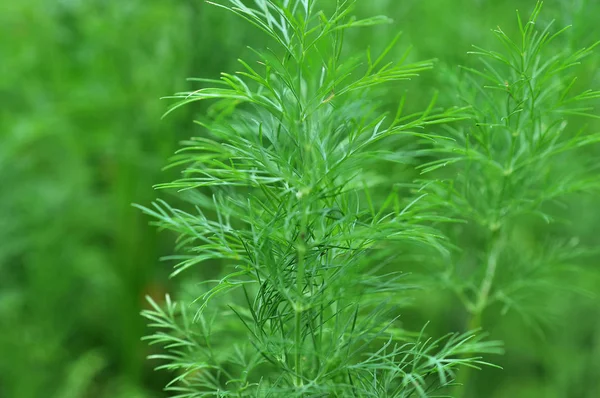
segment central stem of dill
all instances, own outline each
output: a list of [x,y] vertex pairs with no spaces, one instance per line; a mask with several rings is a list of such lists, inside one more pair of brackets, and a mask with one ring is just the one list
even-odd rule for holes
[[304,281],[304,255],[306,250],[303,242],[297,249],[298,256],[297,271],[297,299],[295,307],[295,340],[294,344],[295,362],[296,384],[299,387],[302,383],[302,377],[301,360],[302,352],[301,348],[302,344],[301,323],[303,308],[303,301],[302,296]]
[[302,321],[302,314],[304,310],[304,297],[303,293],[305,282],[305,257],[307,249],[306,244],[307,215],[308,210],[304,207],[299,234],[299,240],[296,246],[297,260],[296,291],[296,301],[294,306],[295,316],[294,347],[295,385],[300,387],[303,383],[302,372],[302,333],[301,329]]
[[[468,330],[474,330],[479,329],[482,325],[482,314],[488,304],[489,295],[491,290],[496,273],[499,255],[502,249],[502,243],[499,231],[494,231],[493,234],[489,252],[486,263],[486,267],[485,274],[479,289],[475,303],[470,309],[467,325]],[[455,396],[460,397],[466,397],[466,387],[469,381],[473,369],[469,367],[465,367],[459,373],[456,381]]]

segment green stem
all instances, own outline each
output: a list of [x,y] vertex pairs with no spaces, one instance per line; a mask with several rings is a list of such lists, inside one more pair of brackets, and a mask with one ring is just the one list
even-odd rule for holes
[[[487,260],[485,274],[479,289],[475,303],[471,307],[467,324],[468,330],[475,330],[481,328],[482,324],[482,316],[484,311],[488,305],[488,301],[497,269],[498,259],[502,249],[502,241],[500,238],[500,231],[494,231],[491,246]],[[453,396],[458,397],[467,397],[467,388],[472,372],[472,368],[468,367],[464,367],[458,374],[456,381],[457,385],[454,390]]]
[[301,327],[301,323],[303,308],[302,292],[304,281],[304,246],[298,248],[298,269],[297,280],[298,298],[295,307],[295,350],[294,348],[295,360],[296,386],[302,386],[302,381],[301,356],[302,352],[301,348],[302,342]]
[[304,197],[302,200],[303,214],[300,227],[299,240],[296,247],[297,257],[297,267],[296,284],[297,293],[294,311],[295,311],[294,352],[294,362],[296,377],[295,384],[300,387],[303,384],[302,371],[302,335],[301,331],[302,319],[302,314],[304,310],[304,298],[303,293],[305,282],[305,269],[306,241],[308,210],[306,207],[306,201]]
[[[294,352],[295,356],[294,361],[296,377],[295,384],[298,387],[302,385],[301,355],[301,351],[300,347],[302,342],[301,339],[301,318],[302,314],[301,309],[297,307],[295,310],[295,347]],[[302,304],[300,303],[296,306],[301,306]]]

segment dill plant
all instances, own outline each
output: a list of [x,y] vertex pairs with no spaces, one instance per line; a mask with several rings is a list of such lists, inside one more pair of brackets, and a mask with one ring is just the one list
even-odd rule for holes
[[172,166],[182,169],[182,178],[158,187],[175,190],[188,204],[176,207],[162,200],[143,210],[154,218],[157,226],[179,234],[174,275],[189,274],[200,264],[224,267],[220,279],[203,283],[202,291],[192,300],[173,301],[168,295],[162,305],[150,299],[151,308],[143,312],[156,332],[146,338],[166,351],[152,357],[163,362],[159,367],[173,371],[174,379],[166,388],[178,397],[349,397],[427,397],[453,382],[458,365],[476,367],[484,363],[479,354],[498,351],[497,344],[483,341],[472,332],[433,339],[404,330],[398,319],[400,305],[409,286],[401,273],[381,271],[398,258],[398,251],[389,249],[396,243],[442,247],[437,231],[422,224],[443,218],[417,209],[418,197],[401,200],[389,177],[376,174],[382,158],[393,157],[392,139],[417,137],[434,140],[425,127],[460,120],[463,109],[438,110],[434,102],[423,112],[405,115],[403,99],[394,114],[384,114],[378,106],[376,86],[409,79],[432,67],[431,61],[408,62],[408,52],[395,62],[385,60],[393,54],[397,38],[377,56],[369,50],[361,57],[344,57],[343,44],[345,31],[388,22],[384,16],[358,20],[351,16],[353,1],[338,1],[333,10],[321,11],[317,0],[256,0],[252,7],[239,0],[215,5],[234,13],[261,30],[271,40],[272,48],[253,51],[253,61],[240,61],[242,70],[234,74],[223,73],[220,80],[195,79],[206,87],[173,96],[178,100],[168,112],[200,100],[214,100],[209,116],[197,121],[204,135],[188,140],[174,158]]
[[[542,323],[551,318],[544,297],[577,289],[570,284],[569,275],[583,270],[575,264],[595,251],[581,245],[577,238],[564,234],[566,220],[557,218],[568,199],[577,193],[598,193],[598,159],[585,155],[584,148],[599,143],[600,133],[587,132],[585,119],[599,118],[592,105],[600,96],[600,91],[580,90],[575,72],[581,60],[589,55],[597,44],[575,51],[559,42],[567,28],[555,29],[552,22],[539,27],[542,3],[538,2],[528,20],[522,21],[518,13],[518,37],[515,41],[499,27],[493,31],[502,46],[502,51],[492,51],[477,47],[471,54],[479,59],[481,67],[462,67],[464,73],[454,77],[459,100],[469,108],[469,120],[445,127],[449,140],[436,140],[432,148],[423,152],[436,158],[420,166],[424,173],[438,173],[436,180],[422,181],[427,186],[420,191],[427,194],[421,205],[435,208],[462,223],[441,227],[458,250],[449,251],[432,274],[439,284],[455,294],[468,314],[467,329],[480,329],[484,312],[491,308],[501,312],[516,311],[532,326],[541,331]],[[558,232],[550,233],[547,225],[557,221],[563,225]],[[458,379],[466,384],[469,378],[468,369]]]

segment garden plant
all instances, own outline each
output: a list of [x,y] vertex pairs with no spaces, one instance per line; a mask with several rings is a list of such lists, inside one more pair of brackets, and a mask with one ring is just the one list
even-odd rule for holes
[[[600,134],[589,133],[584,119],[596,117],[591,104],[600,92],[580,88],[573,71],[593,49],[555,51],[554,42],[562,40],[564,29],[538,23],[542,3],[538,3],[528,19],[518,18],[518,40],[498,28],[494,32],[502,47],[497,52],[474,47],[481,65],[465,66],[446,80],[456,103],[446,108],[437,105],[437,93],[422,111],[414,111],[409,94],[394,103],[385,94],[433,68],[435,62],[414,60],[410,50],[399,52],[400,35],[377,51],[368,48],[363,55],[349,54],[343,40],[356,32],[390,22],[386,17],[353,18],[353,1],[280,0],[247,2],[231,0],[213,5],[235,14],[269,39],[267,47],[251,51],[236,73],[223,73],[220,79],[192,79],[202,87],[173,96],[177,101],[166,114],[205,99],[211,104],[197,121],[198,135],[185,141],[169,166],[181,171],[180,179],[156,186],[174,193],[175,198],[139,208],[154,218],[154,224],[178,235],[173,276],[183,280],[200,267],[214,268],[214,279],[188,284],[178,298],[149,299],[150,308],[142,313],[155,331],[145,339],[161,348],[150,357],[174,376],[166,389],[176,397],[408,397],[465,396],[477,369],[495,363],[503,345],[486,335],[482,316],[493,309],[518,312],[543,334],[545,313],[536,306],[542,298],[569,290],[569,276],[578,273],[577,260],[594,253],[566,234],[536,236],[528,245],[522,242],[538,219],[550,224],[560,217],[561,202],[578,193],[597,191],[599,183],[587,147],[600,141]],[[433,336],[426,325],[403,320],[402,311],[430,289],[451,291],[463,306],[466,320],[460,328]],[[420,175],[390,173],[398,164],[418,170]],[[579,167],[565,167],[576,155],[580,158]]]

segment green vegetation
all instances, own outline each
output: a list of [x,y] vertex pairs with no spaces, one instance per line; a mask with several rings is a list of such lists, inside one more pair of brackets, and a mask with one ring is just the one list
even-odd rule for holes
[[[402,1],[260,1],[219,0],[220,7],[199,1],[24,1],[3,5],[0,11],[1,88],[0,203],[0,397],[323,396],[600,397],[600,349],[598,159],[600,154],[598,110],[600,79],[595,43],[600,39],[600,3],[589,1],[548,1],[542,5],[472,0]],[[179,90],[170,110],[158,98]],[[160,171],[174,151],[171,167]],[[155,221],[135,208],[137,202]],[[455,376],[464,387],[451,385]]]

